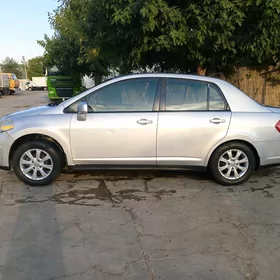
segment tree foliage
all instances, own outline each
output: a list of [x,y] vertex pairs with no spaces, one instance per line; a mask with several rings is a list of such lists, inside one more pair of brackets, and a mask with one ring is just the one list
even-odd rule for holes
[[[53,14],[49,16],[50,24],[54,28],[55,32],[54,36],[51,38],[45,35],[44,41],[39,41],[38,43],[45,48],[44,63],[48,66],[56,65],[63,71],[69,72],[73,74],[79,73],[82,74],[86,74],[90,76],[95,76],[99,81],[101,75],[108,75],[109,64],[103,57],[99,56],[98,48],[90,47],[91,37],[85,37],[82,22],[79,17],[78,10],[75,10],[67,4],[59,7]],[[82,7],[86,6],[84,2]]]
[[50,21],[55,31],[54,37],[50,38],[46,37],[42,44],[45,48],[48,61],[87,74],[95,73],[106,74],[109,68],[115,68],[124,74],[133,70],[145,71],[147,67],[158,71],[167,71],[194,72],[198,67],[211,69],[239,65],[269,65],[277,63],[280,53],[280,0],[136,0],[64,0],[59,7],[50,17]]
[[28,60],[27,74],[29,79],[32,79],[32,77],[39,77],[43,75],[44,67],[43,61],[43,57],[39,56]]
[[238,42],[241,55],[239,60],[245,65],[274,65],[279,62],[280,52],[280,0],[248,0],[244,2],[244,12],[246,17],[242,24],[235,34],[236,41]]
[[20,64],[12,58],[8,57],[6,57],[1,63],[2,72],[14,73],[18,78],[23,78],[24,76],[23,69],[23,65]]

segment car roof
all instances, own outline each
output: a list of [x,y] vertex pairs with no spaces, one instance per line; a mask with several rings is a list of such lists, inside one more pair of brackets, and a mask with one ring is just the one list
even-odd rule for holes
[[102,87],[108,85],[112,84],[116,82],[121,81],[137,78],[144,78],[148,77],[161,78],[178,78],[201,81],[212,83],[219,87],[227,101],[232,112],[271,112],[269,109],[261,105],[239,89],[230,83],[221,79],[216,78],[207,76],[203,76],[191,74],[165,73],[157,73],[152,72],[148,73],[136,73],[117,76],[113,77],[94,87],[89,89],[75,97],[61,104],[64,106],[68,106],[79,99],[93,91],[97,90]]
[[192,74],[172,73],[168,73],[148,72],[144,72],[142,73],[134,73],[121,75],[115,76],[105,81],[120,79],[132,78],[151,77],[172,78],[184,78],[198,80],[211,82],[223,81],[217,78]]

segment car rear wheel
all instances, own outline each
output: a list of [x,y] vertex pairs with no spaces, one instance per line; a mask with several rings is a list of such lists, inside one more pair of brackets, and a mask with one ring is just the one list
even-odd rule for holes
[[23,144],[18,147],[15,151],[12,158],[12,166],[15,173],[18,178],[23,182],[29,185],[34,186],[42,186],[50,184],[60,175],[62,168],[62,155],[58,150],[53,144],[46,141],[31,141]]
[[251,148],[247,145],[242,143],[236,142],[232,142],[223,145],[216,149],[212,156],[210,161],[209,166],[210,171],[216,182],[217,182],[223,185],[238,185],[243,183],[249,179],[255,169],[256,165],[256,158],[254,153]]

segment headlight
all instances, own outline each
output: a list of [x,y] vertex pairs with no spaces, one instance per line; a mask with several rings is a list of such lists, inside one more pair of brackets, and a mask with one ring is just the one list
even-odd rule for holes
[[10,130],[14,128],[14,124],[12,120],[10,119],[3,119],[5,120],[0,120],[0,133]]

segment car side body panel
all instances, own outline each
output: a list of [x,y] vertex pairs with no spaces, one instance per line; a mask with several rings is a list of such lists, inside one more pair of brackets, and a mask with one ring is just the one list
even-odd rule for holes
[[[127,165],[131,164],[136,165],[156,165],[156,140],[158,116],[158,112],[139,112],[133,113],[127,112],[125,113],[89,113],[85,121],[77,121],[77,114],[73,114],[70,126],[70,137],[72,154],[74,163],[86,165],[95,164],[118,164]],[[145,120],[149,123],[140,125],[142,120]]]
[[53,114],[55,115],[44,114],[38,115],[32,118],[32,126],[29,119],[27,117],[26,121],[23,119],[15,120],[15,129],[8,132],[10,136],[14,142],[20,138],[29,135],[33,134],[37,134],[49,137],[53,139],[58,143],[59,143],[65,153],[68,165],[73,165],[72,155],[70,143],[69,133],[69,129],[71,114],[66,114],[60,113],[62,114]]
[[209,152],[204,165],[207,166],[209,160],[214,150],[219,146],[224,143],[231,141],[237,141],[239,140],[247,142],[254,146],[260,158],[260,166],[275,164],[280,162],[280,133],[276,130],[275,126],[280,118],[280,114],[274,113],[261,113],[257,112],[253,113],[237,112],[232,113],[231,123],[227,134],[225,138],[221,141],[212,147]]
[[[226,111],[213,112],[210,111],[206,112],[159,112],[159,119],[157,143],[157,161],[158,165],[178,165],[184,166],[188,165],[193,166],[204,166],[204,164],[210,149],[225,138],[230,124],[231,116],[231,112]],[[218,117],[223,122],[215,124],[210,121]]]

